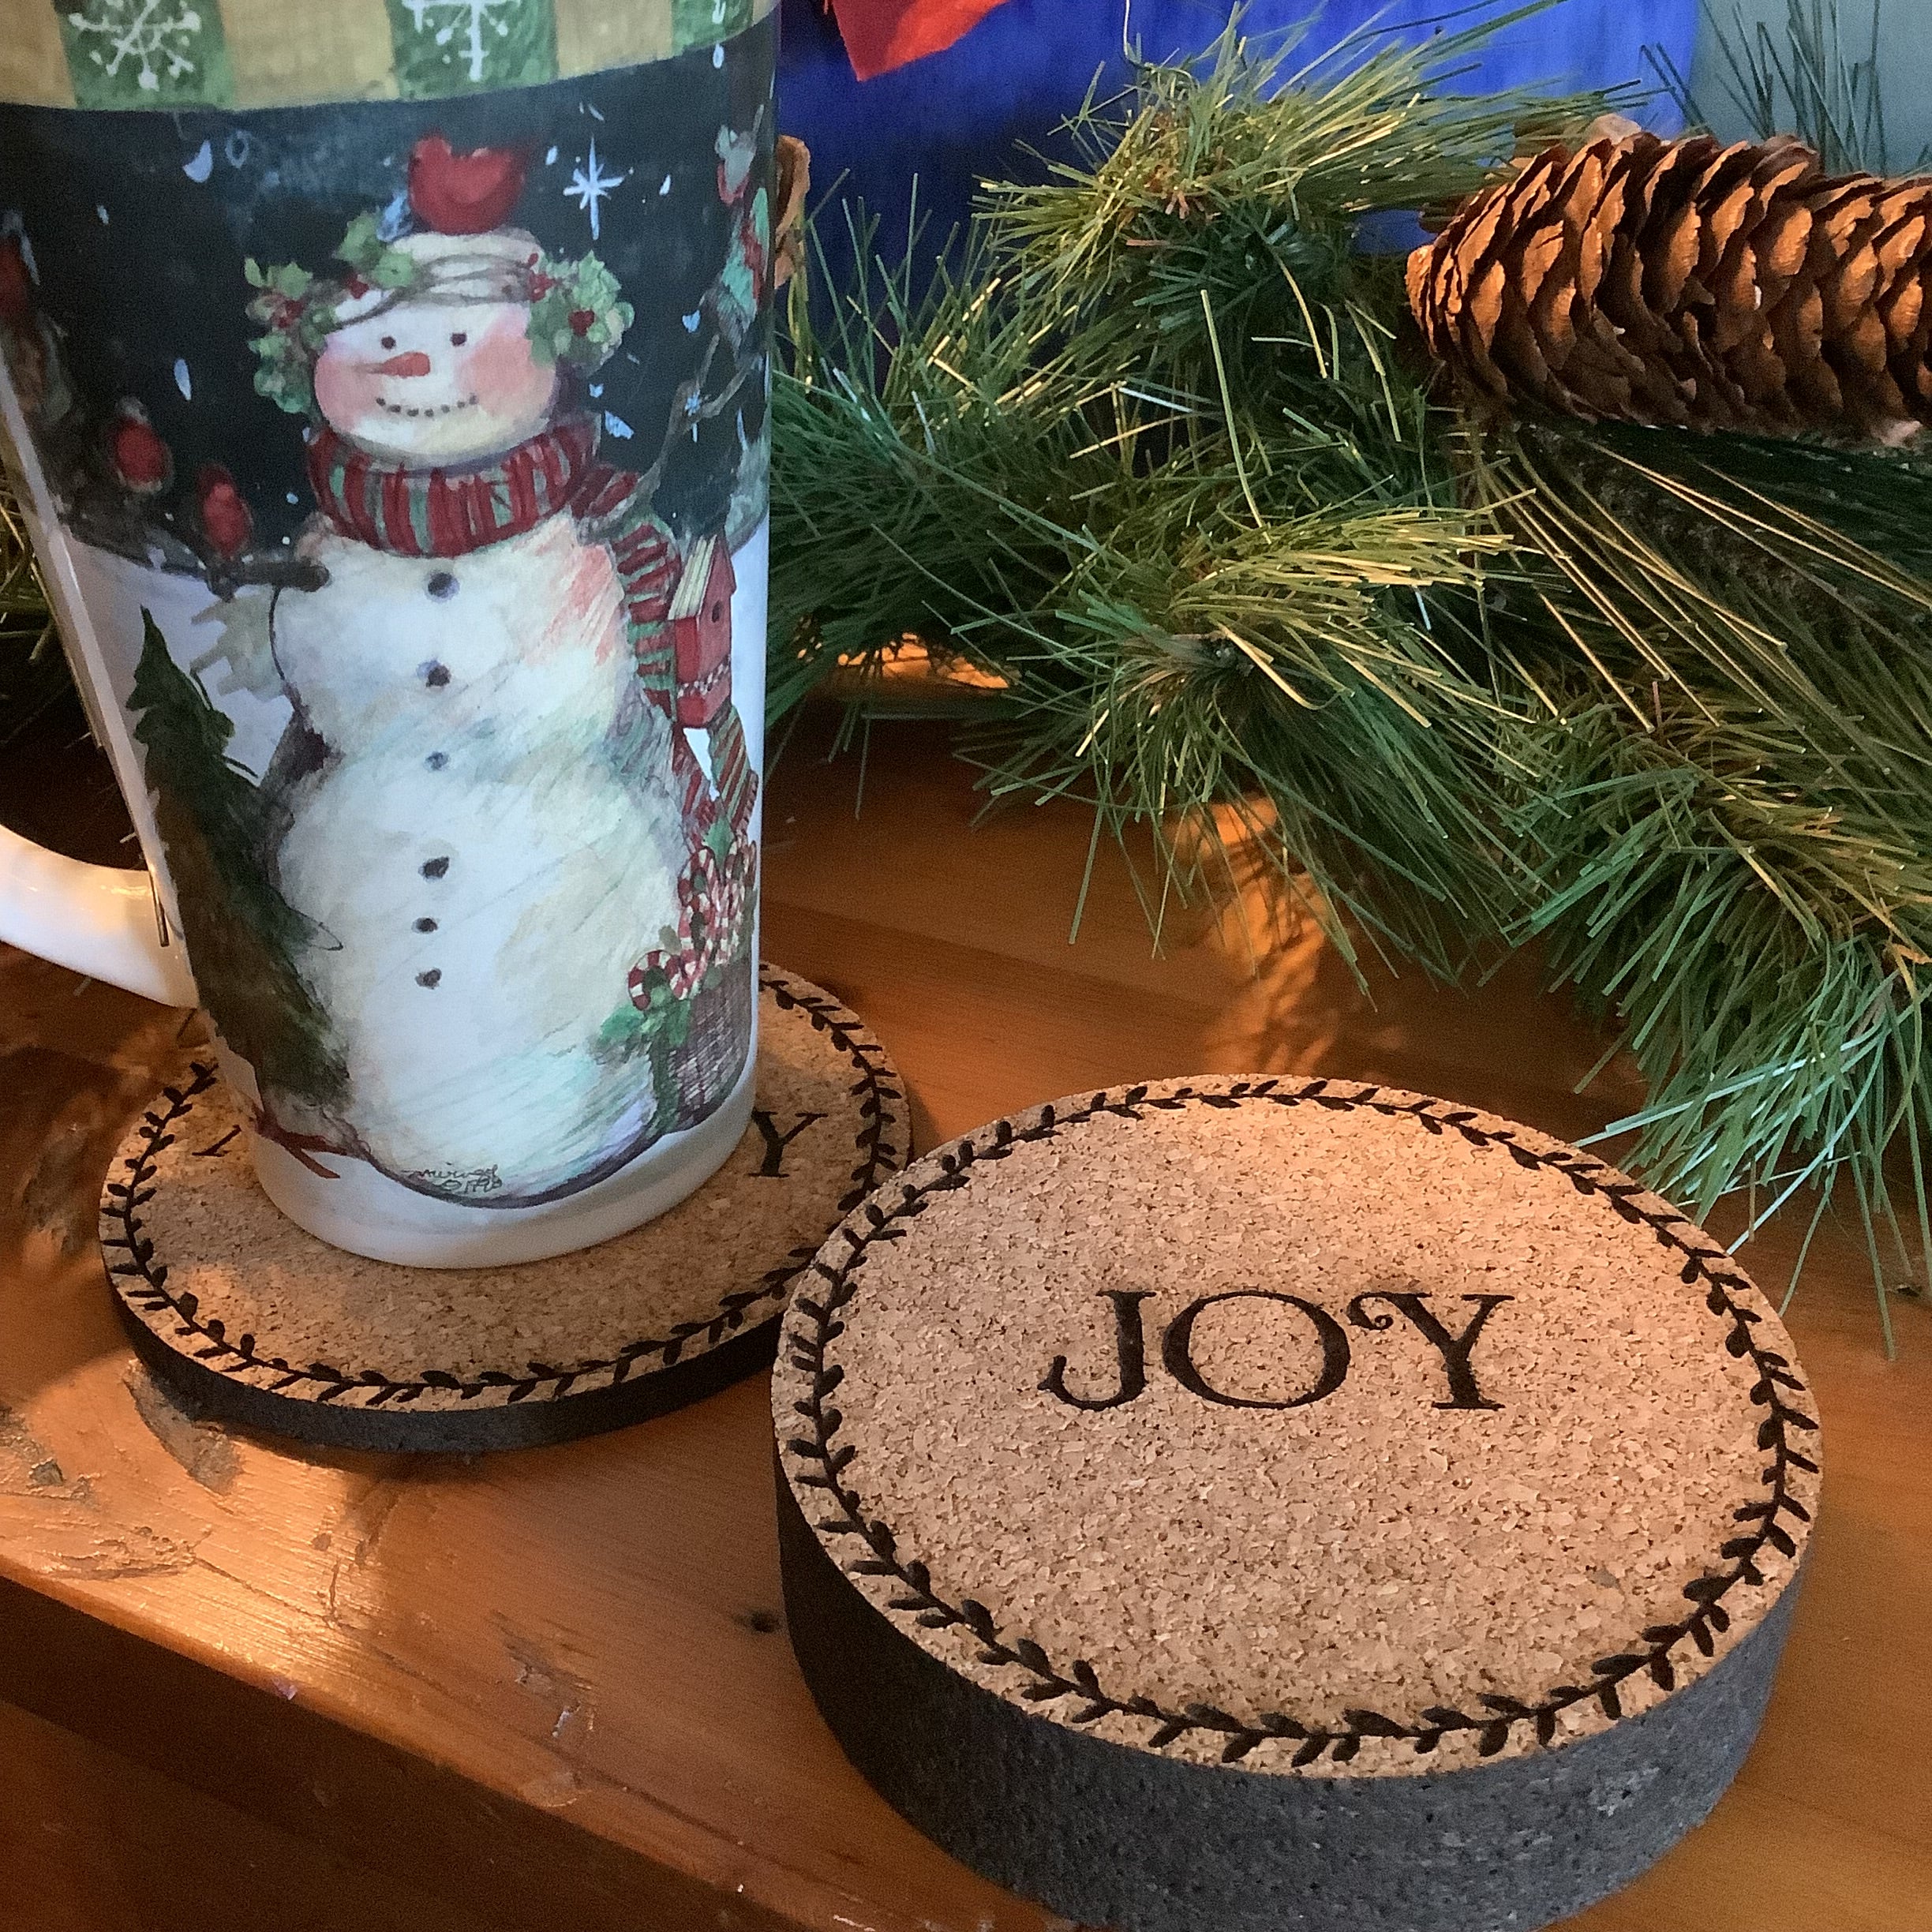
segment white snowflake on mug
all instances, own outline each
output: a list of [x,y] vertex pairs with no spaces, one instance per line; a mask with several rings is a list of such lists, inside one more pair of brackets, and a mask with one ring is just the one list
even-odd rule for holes
[[163,73],[170,80],[178,80],[196,71],[187,51],[204,24],[200,13],[190,6],[167,6],[163,0],[92,0],[87,7],[69,13],[67,21],[77,36],[97,37],[97,44],[89,45],[88,58],[109,77],[119,77],[124,66],[138,69],[135,77],[142,92],[158,92]]
[[511,26],[500,11],[506,8],[514,11],[520,0],[404,0],[418,33],[433,27],[436,46],[449,47],[460,29],[464,36],[461,51],[466,59],[468,78],[474,84],[484,80],[487,30],[502,38],[508,35]]
[[627,173],[604,174],[593,140],[590,144],[586,163],[575,169],[571,182],[563,191],[566,197],[575,200],[587,215],[590,236],[593,242],[600,238],[600,203],[629,178]]

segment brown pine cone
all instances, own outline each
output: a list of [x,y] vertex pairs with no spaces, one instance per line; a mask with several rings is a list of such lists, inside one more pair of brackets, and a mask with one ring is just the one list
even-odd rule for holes
[[1571,150],[1552,146],[1511,178],[1472,197],[1407,264],[1410,303],[1432,352],[1482,390],[1500,399],[1526,396],[1575,415],[1759,432],[1825,429],[1903,440],[1932,417],[1932,180],[1825,175],[1814,154],[1794,140],[1723,147],[1706,135],[1669,142],[1647,133],[1618,130]]

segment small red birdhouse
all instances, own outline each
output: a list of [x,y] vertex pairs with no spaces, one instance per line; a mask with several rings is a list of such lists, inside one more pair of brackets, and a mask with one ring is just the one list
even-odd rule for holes
[[691,549],[665,618],[674,644],[677,722],[687,727],[707,727],[729,700],[731,693],[732,598],[736,583],[729,552],[721,535],[702,537]]

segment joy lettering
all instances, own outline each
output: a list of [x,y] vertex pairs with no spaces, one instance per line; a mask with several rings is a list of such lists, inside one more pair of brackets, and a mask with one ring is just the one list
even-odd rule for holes
[[[1297,1409],[1323,1400],[1341,1387],[1351,1365],[1349,1327],[1320,1305],[1301,1297],[1250,1288],[1202,1297],[1191,1302],[1166,1324],[1159,1342],[1162,1365],[1180,1386],[1204,1401],[1228,1407],[1278,1410]],[[1312,1381],[1299,1391],[1265,1398],[1233,1395],[1212,1386],[1195,1360],[1193,1345],[1196,1324],[1205,1311],[1219,1304],[1244,1301],[1271,1301],[1293,1310],[1309,1324],[1321,1350],[1320,1366]],[[1425,1292],[1370,1291],[1353,1297],[1346,1307],[1346,1323],[1361,1331],[1385,1332],[1400,1318],[1413,1327],[1438,1353],[1449,1397],[1432,1404],[1438,1410],[1495,1410],[1502,1406],[1481,1391],[1471,1357],[1495,1308],[1516,1297],[1501,1294],[1464,1294],[1460,1300],[1474,1309],[1458,1331],[1453,1332],[1432,1309]],[[1089,1412],[1114,1409],[1135,1400],[1147,1388],[1147,1346],[1142,1306],[1152,1291],[1108,1290],[1099,1296],[1112,1307],[1117,1387],[1110,1395],[1078,1395],[1067,1386],[1068,1357],[1056,1355],[1039,1388],[1073,1408]]]

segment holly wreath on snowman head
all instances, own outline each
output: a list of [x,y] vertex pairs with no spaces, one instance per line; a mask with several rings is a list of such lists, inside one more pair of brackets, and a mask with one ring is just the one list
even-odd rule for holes
[[418,140],[408,163],[408,203],[418,225],[410,233],[386,238],[376,212],[357,215],[335,253],[343,272],[321,277],[297,264],[245,265],[254,294],[247,313],[260,325],[255,388],[289,413],[328,423],[369,454],[414,466],[458,465],[496,458],[541,432],[553,414],[565,373],[590,374],[613,354],[634,316],[612,273],[593,253],[564,261],[546,256],[528,232],[504,225],[522,189],[525,157],[513,150],[483,148],[459,156],[440,133]]

